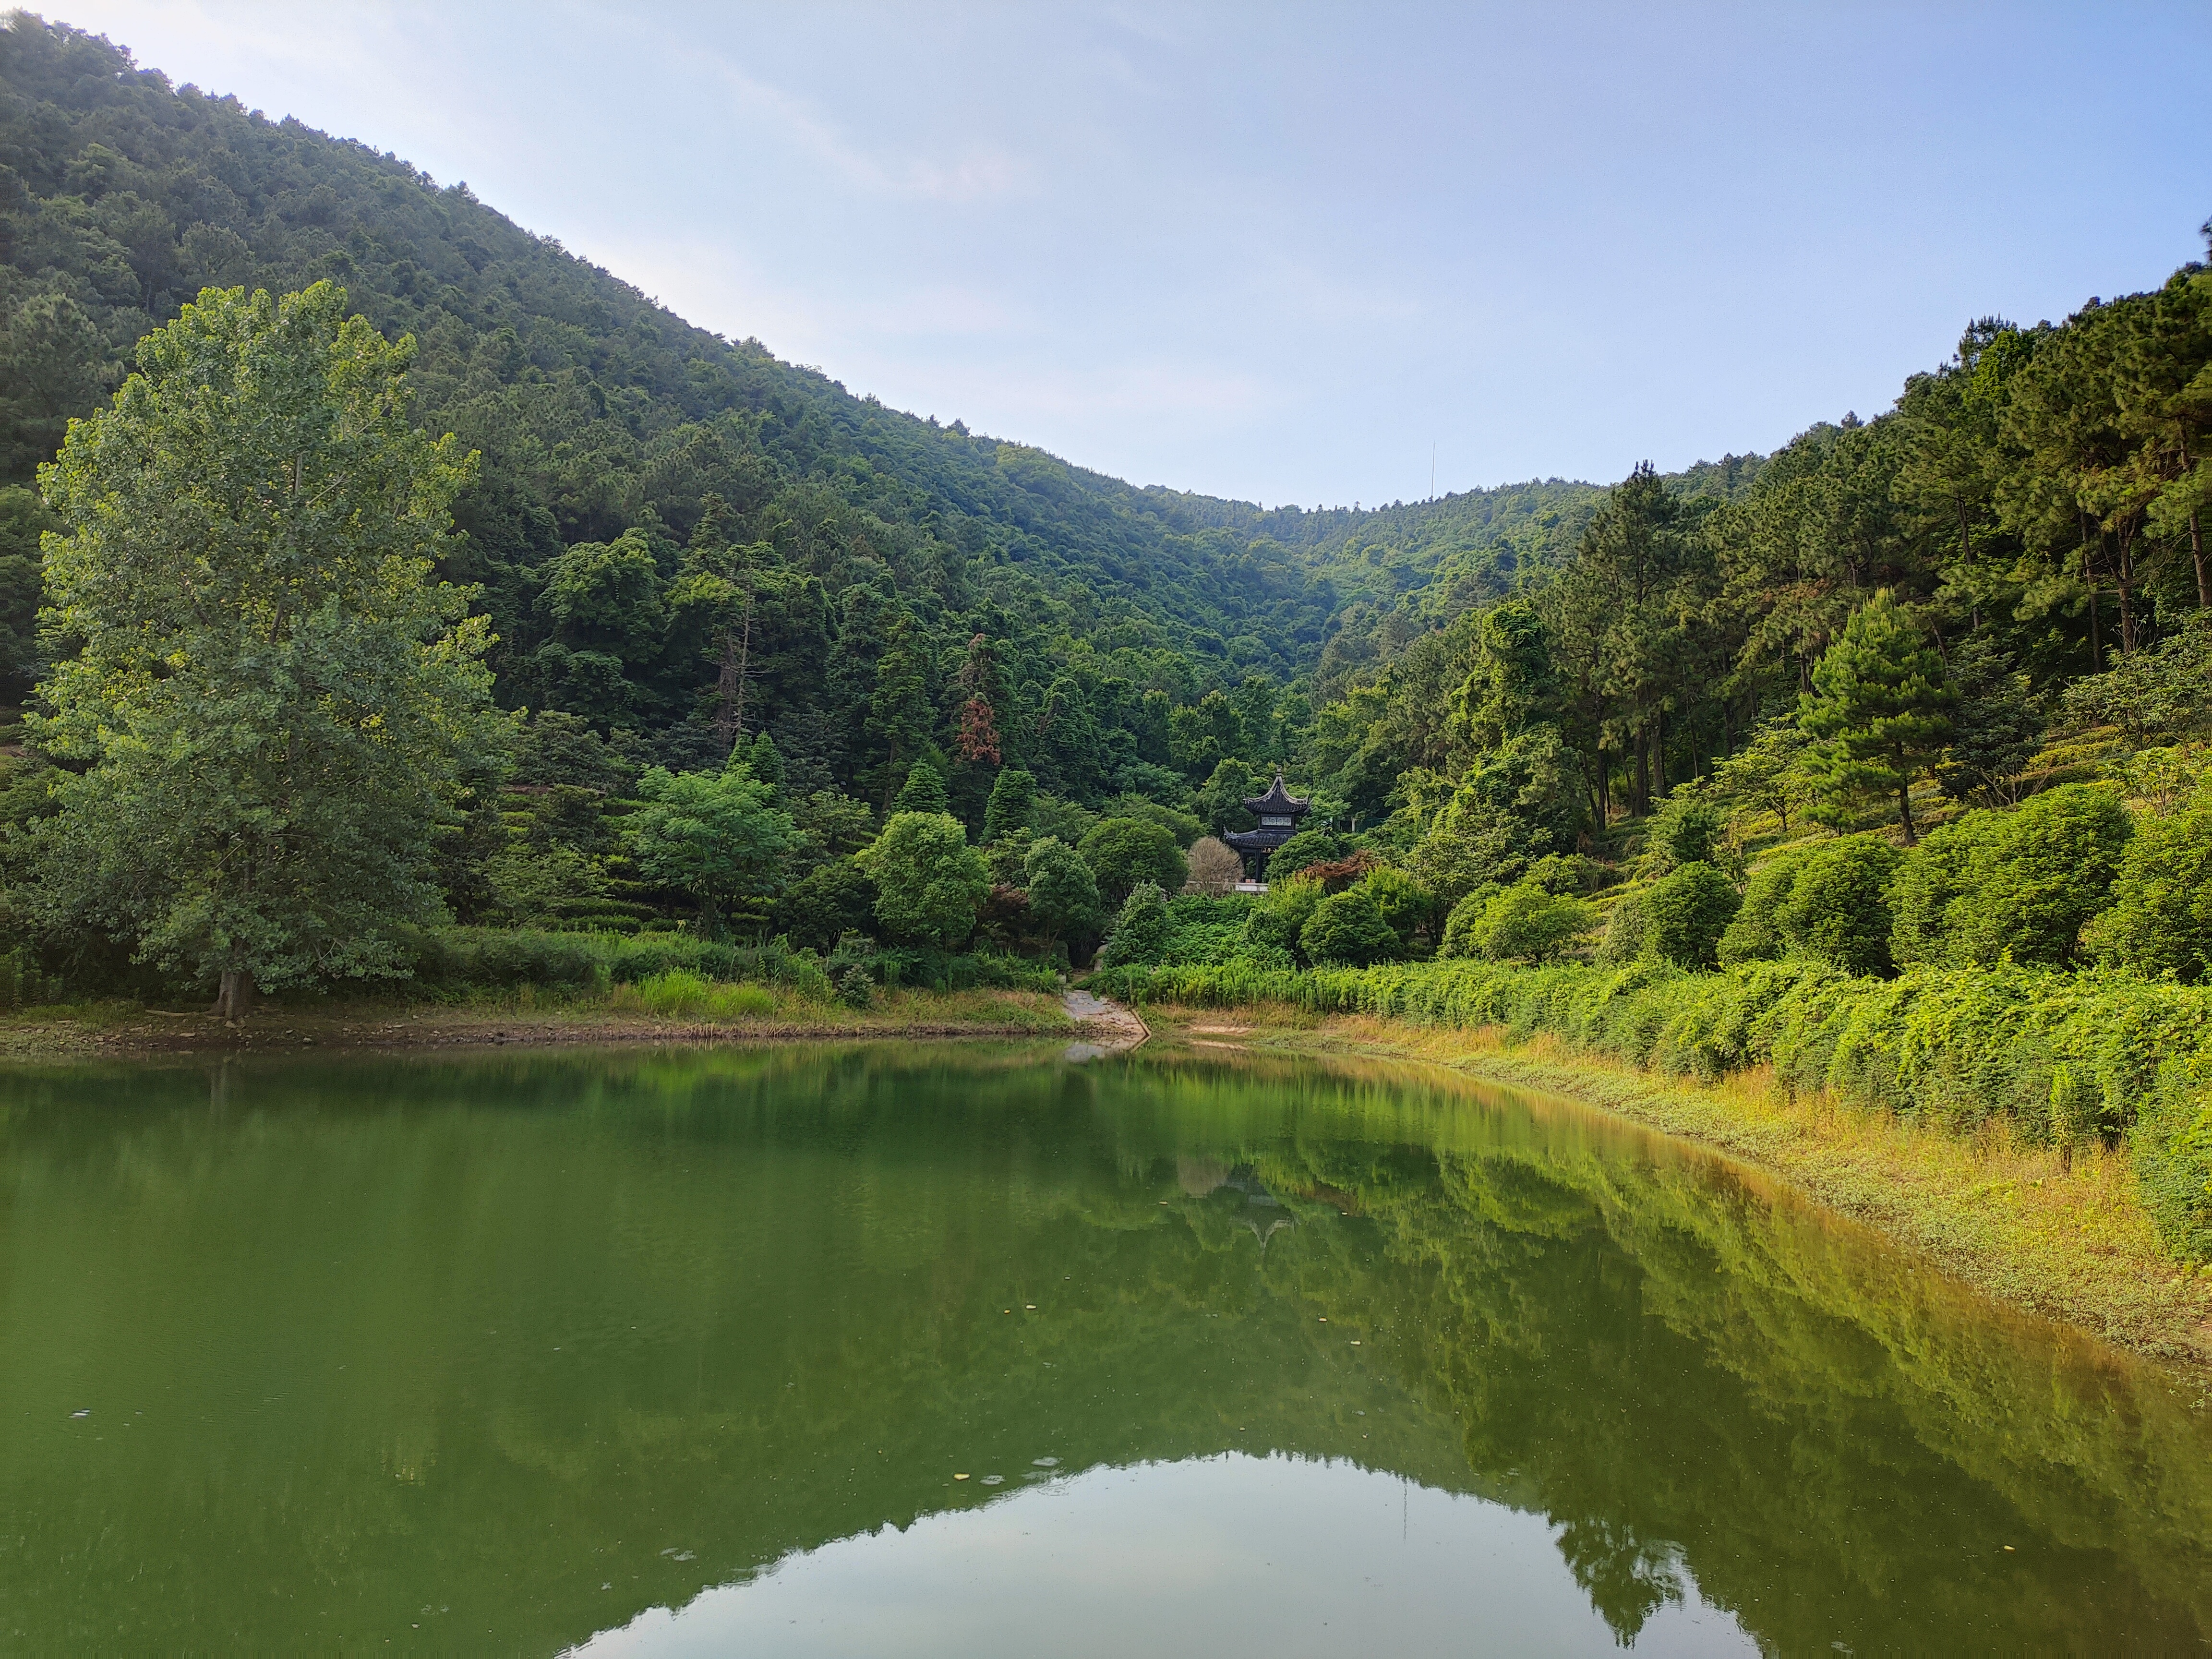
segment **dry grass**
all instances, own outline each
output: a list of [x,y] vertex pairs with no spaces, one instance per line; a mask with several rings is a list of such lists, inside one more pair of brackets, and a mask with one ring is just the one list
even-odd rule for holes
[[[1498,1028],[1459,1031],[1352,1016],[1321,1019],[1271,1008],[1243,1010],[1255,1027],[1248,1045],[1419,1060],[1598,1106],[1773,1172],[1821,1203],[1867,1222],[1943,1272],[2003,1300],[2063,1320],[2127,1348],[2180,1364],[2199,1375],[2212,1370],[2212,1272],[2188,1273],[2163,1253],[2140,1204],[2126,1152],[2102,1147],[2072,1158],[2018,1140],[2002,1121],[1966,1139],[1843,1105],[1828,1095],[1790,1097],[1764,1069],[1710,1085],[1658,1075],[1581,1052],[1548,1034],[1516,1044]],[[1212,1011],[1148,1010],[1169,1033]]]

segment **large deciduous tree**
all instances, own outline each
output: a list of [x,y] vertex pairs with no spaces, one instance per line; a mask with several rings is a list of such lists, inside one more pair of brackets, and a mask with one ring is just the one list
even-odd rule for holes
[[137,368],[108,407],[72,425],[58,459],[40,471],[43,494],[67,528],[45,538],[48,629],[78,647],[45,681],[38,741],[82,770],[64,776],[46,840],[50,920],[102,927],[133,941],[140,958],[216,981],[222,1012],[243,1012],[258,988],[406,971],[395,925],[437,915],[431,837],[449,811],[461,763],[489,734],[486,623],[467,616],[468,592],[430,579],[475,458],[411,426],[406,376],[414,342],[387,343],[328,283],[291,295],[211,290],[139,344]]
[[967,844],[965,830],[957,819],[944,813],[901,812],[892,815],[877,841],[854,857],[877,885],[876,917],[894,938],[953,950],[964,942],[975,929],[978,908],[991,889],[988,872],[981,855]]
[[799,835],[792,817],[775,805],[774,787],[756,777],[742,757],[720,772],[673,774],[657,767],[646,771],[637,787],[643,805],[631,816],[632,857],[646,879],[690,894],[701,907],[702,918],[710,933],[750,901],[769,898],[782,890],[785,858],[797,848]]

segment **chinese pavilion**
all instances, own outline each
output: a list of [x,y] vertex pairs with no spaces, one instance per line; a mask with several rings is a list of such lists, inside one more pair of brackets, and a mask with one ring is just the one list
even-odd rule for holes
[[1267,858],[1297,834],[1299,821],[1310,809],[1310,800],[1291,797],[1285,789],[1281,774],[1278,770],[1269,790],[1261,797],[1245,799],[1243,804],[1258,819],[1258,827],[1251,831],[1231,832],[1222,836],[1227,844],[1245,858],[1249,867],[1256,864],[1258,874],[1264,875]]

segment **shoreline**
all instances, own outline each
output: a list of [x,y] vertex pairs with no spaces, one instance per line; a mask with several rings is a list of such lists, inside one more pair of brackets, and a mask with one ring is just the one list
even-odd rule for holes
[[2163,1366],[2199,1386],[2212,1381],[2212,1272],[2198,1272],[2165,1255],[2135,1195],[2134,1176],[2124,1151],[2101,1148],[2068,1162],[2052,1150],[2014,1143],[2000,1131],[1963,1139],[1821,1099],[1789,1098],[1765,1075],[1750,1074],[1713,1085],[1644,1072],[1579,1053],[1547,1036],[1513,1043],[1500,1029],[1451,1030],[1363,1017],[1316,1017],[1283,1007],[1189,1008],[1155,1004],[1148,1012],[1165,1043],[1200,1052],[1333,1055],[1428,1063],[1505,1087],[1540,1091],[1706,1149],[1760,1171],[1826,1209],[1867,1225],[1933,1270],[1995,1302],[2042,1316]]
[[2164,1255],[2138,1203],[2125,1152],[2101,1149],[2071,1160],[1990,1132],[1965,1139],[1820,1099],[1790,1098],[1759,1073],[1710,1084],[1644,1072],[1575,1051],[1548,1036],[1512,1043],[1498,1029],[1457,1030],[1357,1016],[1316,1017],[1272,1005],[1225,1009],[1153,1006],[1150,1022],[1133,1009],[1076,989],[1056,994],[1024,992],[890,993],[866,1012],[790,1002],[771,1014],[714,1022],[525,994],[458,1004],[372,1003],[266,1008],[231,1026],[211,1015],[108,1006],[0,1018],[0,1066],[94,1059],[149,1060],[201,1054],[364,1053],[636,1044],[733,1044],[996,1039],[1069,1040],[1065,1057],[1078,1061],[1125,1055],[1149,1044],[1224,1056],[1237,1052],[1388,1060],[1432,1065],[1504,1086],[1541,1091],[1711,1151],[1764,1172],[1822,1207],[1868,1225],[1939,1273],[1998,1303],[2042,1316],[2202,1382],[2212,1380],[2212,1279]]
[[642,1043],[741,1043],[1061,1037],[1094,1029],[1070,1014],[1058,998],[1039,993],[988,991],[933,993],[906,990],[887,994],[868,1010],[844,1010],[782,998],[774,1013],[714,1021],[592,1001],[520,995],[451,1004],[370,1001],[263,1008],[231,1024],[210,1012],[183,1012],[109,1005],[22,1012],[0,1019],[0,1065],[94,1058],[135,1059],[206,1054],[352,1052]]

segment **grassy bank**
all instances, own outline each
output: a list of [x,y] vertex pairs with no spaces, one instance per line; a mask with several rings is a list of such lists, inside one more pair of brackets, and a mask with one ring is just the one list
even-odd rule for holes
[[1981,1291],[2205,1376],[2212,1373],[2212,1272],[2189,1269],[2169,1257],[2139,1200],[2133,1159],[2124,1146],[2091,1145],[2067,1152],[2032,1141],[2000,1118],[1966,1135],[1844,1103],[1831,1092],[1790,1091],[1769,1067],[1747,1069],[1711,1082],[1662,1074],[1574,1046],[1549,1032],[1518,1038],[1502,1027],[1454,1028],[1365,1015],[1322,1015],[1285,1003],[1257,1002],[1226,1017],[1217,1010],[1157,1004],[1146,1011],[1157,1031],[1173,1043],[1385,1056],[1443,1065],[1487,1079],[1572,1097],[1773,1172],[1824,1205],[1873,1225],[1909,1251]]
[[1297,972],[1242,966],[1121,969],[1099,977],[1130,1000],[1225,1007],[1273,1002],[1316,1013],[1363,1015],[1460,1030],[1498,1027],[1520,1040],[1548,1034],[1575,1052],[1665,1076],[1711,1083],[1748,1073],[1769,1079],[1784,1093],[1898,1120],[1933,1134],[1966,1139],[1998,1132],[2021,1146],[2051,1151],[2060,1164],[2125,1147],[2139,1202],[2166,1252],[2181,1264],[2212,1262],[2212,989],[2121,973],[1920,969],[1891,980],[1855,976],[1818,963],[1795,960],[1698,974],[1647,961],[1613,969],[1571,964],[1540,969],[1467,961]]
[[683,975],[654,980],[602,988],[493,988],[437,998],[366,998],[266,1003],[246,1020],[228,1024],[198,1009],[149,1007],[127,1000],[39,1007],[0,1017],[0,1058],[33,1060],[103,1054],[576,1042],[814,1040],[858,1037],[1057,1035],[1073,1025],[1058,995],[1039,991],[884,989],[861,1008],[784,987],[703,981]]

